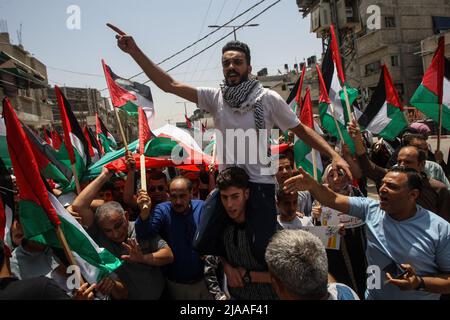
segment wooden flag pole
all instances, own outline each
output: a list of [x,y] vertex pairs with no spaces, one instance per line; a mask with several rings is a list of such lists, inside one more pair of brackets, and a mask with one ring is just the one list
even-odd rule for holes
[[72,171],[75,182],[77,193],[78,194],[82,193],[81,192],[81,188],[80,184],[76,170],[74,162],[73,164],[72,162],[71,167]]
[[[78,264],[74,257],[63,232],[60,225],[56,226],[56,231],[57,237],[61,244],[70,265],[78,266]],[[85,283],[85,281],[81,275],[80,276],[80,283],[81,285]]]
[[438,133],[437,146],[436,151],[440,151],[440,146],[442,130],[442,104],[439,105],[439,110]]
[[120,120],[120,119],[117,108],[115,106],[114,108],[115,112],[117,121],[118,123],[121,134],[122,140],[124,144],[125,151],[128,152],[128,144],[124,131],[122,124]]
[[[146,191],[147,191],[146,170],[145,160],[145,156],[146,155],[142,154],[140,156],[140,168],[141,186],[141,190]],[[147,204],[144,204],[143,209],[148,209],[148,208]]]
[[330,108],[332,112],[333,117],[338,133],[340,138],[343,143],[344,141],[343,136],[337,121],[333,105],[331,101],[330,102]]
[[314,149],[312,149],[313,166],[313,174],[314,180],[318,182],[317,164],[316,159],[316,150]]

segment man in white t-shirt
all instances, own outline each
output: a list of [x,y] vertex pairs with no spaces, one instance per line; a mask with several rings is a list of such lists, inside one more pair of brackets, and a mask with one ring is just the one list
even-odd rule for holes
[[[270,131],[275,125],[283,131],[290,129],[306,143],[332,159],[334,166],[344,169],[350,177],[351,175],[348,164],[313,130],[302,124],[280,95],[273,91],[266,89],[255,79],[249,79],[252,69],[250,51],[247,45],[238,41],[233,41],[226,44],[222,50],[222,64],[225,81],[219,88],[197,88],[178,82],[151,61],[138,47],[132,37],[113,25],[107,25],[117,33],[118,46],[135,60],[150,79],[161,89],[197,104],[199,108],[212,114],[216,130],[216,145],[219,170],[232,166],[239,166],[245,169],[250,177],[250,209],[247,223],[256,255],[263,261],[266,246],[276,227],[276,218],[274,176],[278,169],[278,164],[270,162],[270,147],[269,143]],[[214,237],[219,232],[210,225],[210,215],[220,215],[225,218],[226,214],[221,206],[217,190],[209,202],[215,205],[205,204],[209,210],[201,216],[205,221],[196,238],[196,247],[203,254],[215,254],[210,236]]]

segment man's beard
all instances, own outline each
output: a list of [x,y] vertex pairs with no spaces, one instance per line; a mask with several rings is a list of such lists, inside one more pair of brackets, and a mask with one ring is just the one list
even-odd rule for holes
[[226,78],[228,77],[225,77],[225,81],[226,85],[231,87],[236,86],[248,80],[249,78],[248,74],[247,73],[245,74],[240,76],[240,79],[238,83],[234,84],[229,83],[228,79]]

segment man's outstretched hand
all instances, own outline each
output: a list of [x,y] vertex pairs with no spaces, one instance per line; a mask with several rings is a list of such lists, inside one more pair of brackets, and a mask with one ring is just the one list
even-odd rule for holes
[[128,35],[120,29],[117,27],[109,23],[105,24],[110,28],[117,33],[116,38],[118,47],[123,51],[131,55],[136,54],[139,50],[139,48],[135,42],[132,36]]
[[299,167],[298,170],[299,174],[288,179],[284,182],[284,186],[283,190],[287,193],[294,193],[298,191],[311,190],[317,183],[307,172],[302,169],[304,168]]

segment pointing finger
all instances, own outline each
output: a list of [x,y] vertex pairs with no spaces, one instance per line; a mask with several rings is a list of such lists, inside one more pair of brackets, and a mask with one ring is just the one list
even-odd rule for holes
[[122,31],[122,30],[115,26],[109,23],[105,24],[114,31],[120,35],[122,35],[122,36],[126,34],[126,33]]

